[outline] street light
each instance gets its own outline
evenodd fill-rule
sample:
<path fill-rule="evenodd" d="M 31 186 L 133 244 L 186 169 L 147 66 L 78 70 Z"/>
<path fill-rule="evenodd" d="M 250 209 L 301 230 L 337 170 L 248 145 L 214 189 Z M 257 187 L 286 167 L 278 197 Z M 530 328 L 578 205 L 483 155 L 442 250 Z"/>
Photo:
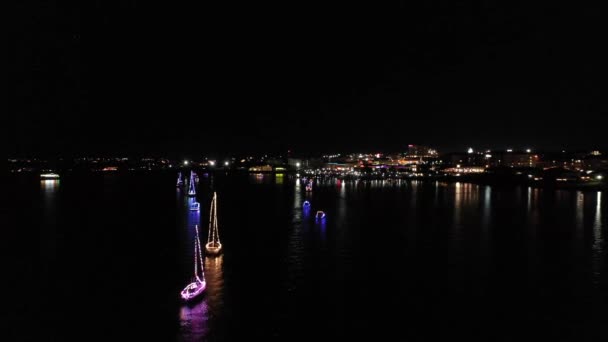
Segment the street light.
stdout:
<path fill-rule="evenodd" d="M 296 166 L 298 169 L 301 165 L 301 163 L 299 162 L 298 163 L 297 161 Z"/>
<path fill-rule="evenodd" d="M 188 160 L 184 160 L 183 164 L 186 166 L 190 163 L 189 162 Z"/>
<path fill-rule="evenodd" d="M 227 162 L 226 160 L 224 163 L 225 166 L 228 166 L 229 164 L 228 160 Z"/>

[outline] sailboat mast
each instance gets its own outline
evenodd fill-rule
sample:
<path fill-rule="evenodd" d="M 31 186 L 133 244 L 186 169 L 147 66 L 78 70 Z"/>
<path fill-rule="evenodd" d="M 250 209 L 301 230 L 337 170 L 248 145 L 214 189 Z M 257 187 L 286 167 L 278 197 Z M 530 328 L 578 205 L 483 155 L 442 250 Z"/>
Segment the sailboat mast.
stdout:
<path fill-rule="evenodd" d="M 199 238 L 198 231 L 198 225 L 196 225 L 196 240 L 195 244 L 196 244 L 195 248 L 198 253 L 198 261 L 196 258 L 196 253 L 195 255 L 194 264 L 196 269 L 196 265 L 199 261 L 201 264 L 201 274 L 204 278 L 201 280 L 205 280 L 205 270 L 203 266 L 203 253 L 201 247 L 201 242 Z M 198 278 L 198 273 L 195 272 L 196 278 L 200 280 L 199 276 Z"/>
<path fill-rule="evenodd" d="M 213 223 L 214 237 L 214 242 L 218 243 L 219 244 L 220 243 L 218 227 L 217 220 L 217 200 L 215 192 L 214 194 L 214 219 Z"/>
<path fill-rule="evenodd" d="M 203 280 L 205 280 L 204 269 L 202 255 L 202 250 L 200 245 L 200 241 L 198 233 L 198 225 L 197 227 L 197 231 L 196 244 L 198 251 L 198 253 L 200 264 L 202 279 Z M 199 279 L 198 276 L 197 274 L 197 279 Z"/>
<path fill-rule="evenodd" d="M 209 221 L 209 226 L 208 243 L 210 243 L 214 241 L 214 234 L 213 223 L 215 215 L 215 206 L 216 198 L 216 194 L 215 192 L 212 201 L 210 210 Z"/>
<path fill-rule="evenodd" d="M 194 275 L 197 279 L 198 277 L 197 271 L 198 271 L 197 267 L 198 259 L 197 255 L 198 251 L 198 245 L 196 241 L 198 241 L 198 227 L 197 225 L 195 226 L 196 230 L 196 239 L 195 244 L 194 263 Z"/>

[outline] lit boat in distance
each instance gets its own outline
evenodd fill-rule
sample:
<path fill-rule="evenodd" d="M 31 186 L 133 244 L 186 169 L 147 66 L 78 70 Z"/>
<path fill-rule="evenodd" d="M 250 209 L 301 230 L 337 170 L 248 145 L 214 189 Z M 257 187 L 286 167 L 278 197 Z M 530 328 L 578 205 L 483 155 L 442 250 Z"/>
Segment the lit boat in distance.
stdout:
<path fill-rule="evenodd" d="M 188 196 L 192 196 L 190 197 L 196 196 L 196 190 L 195 186 L 194 173 L 192 172 L 191 171 L 190 176 L 189 185 Z"/>
<path fill-rule="evenodd" d="M 217 219 L 217 196 L 215 192 L 211 203 L 210 216 L 209 226 L 208 241 L 206 245 L 206 250 L 207 254 L 212 255 L 217 255 L 221 253 L 222 249 L 222 245 L 220 241 L 219 234 Z"/>
<path fill-rule="evenodd" d="M 326 216 L 324 212 L 322 211 L 317 211 L 316 216 L 315 214 L 316 219 L 324 219 Z"/>
<path fill-rule="evenodd" d="M 313 181 L 311 178 L 307 183 L 305 189 L 308 192 L 312 191 L 313 185 Z"/>
<path fill-rule="evenodd" d="M 183 186 L 184 182 L 182 177 L 182 173 L 180 172 L 178 172 L 178 177 L 176 186 L 179 187 Z"/>
<path fill-rule="evenodd" d="M 181 298 L 186 301 L 190 301 L 194 299 L 203 293 L 206 287 L 206 283 L 204 274 L 203 263 L 198 230 L 198 225 L 195 226 L 196 232 L 195 242 L 194 265 L 194 274 L 193 281 L 184 288 L 181 292 Z M 198 266 L 200 262 L 200 271 L 201 277 L 199 277 Z"/>
<path fill-rule="evenodd" d="M 200 207 L 200 203 L 198 202 L 193 202 L 192 204 L 191 202 L 190 209 L 192 211 L 199 211 Z"/>
<path fill-rule="evenodd" d="M 304 201 L 303 206 L 303 207 L 308 208 L 312 205 L 310 203 L 308 200 Z"/>
<path fill-rule="evenodd" d="M 43 179 L 58 179 L 60 178 L 59 174 L 53 173 L 43 173 L 39 176 Z"/>

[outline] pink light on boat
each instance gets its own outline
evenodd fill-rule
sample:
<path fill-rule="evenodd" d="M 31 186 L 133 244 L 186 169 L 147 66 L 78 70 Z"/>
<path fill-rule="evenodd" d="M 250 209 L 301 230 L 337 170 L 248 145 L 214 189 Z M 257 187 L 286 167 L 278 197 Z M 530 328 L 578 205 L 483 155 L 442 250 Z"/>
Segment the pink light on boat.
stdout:
<path fill-rule="evenodd" d="M 206 282 L 203 280 L 197 279 L 196 281 L 189 284 L 181 291 L 181 297 L 185 300 L 190 300 L 196 297 L 202 293 L 203 293 L 206 288 Z"/>
<path fill-rule="evenodd" d="M 193 281 L 184 288 L 181 292 L 181 296 L 185 301 L 189 301 L 195 298 L 203 293 L 206 287 L 205 275 L 204 274 L 202 255 L 199 236 L 198 229 L 198 225 L 195 226 L 196 232 L 195 242 L 194 265 L 194 277 Z M 201 277 L 199 277 L 198 266 L 200 262 L 200 271 Z"/>

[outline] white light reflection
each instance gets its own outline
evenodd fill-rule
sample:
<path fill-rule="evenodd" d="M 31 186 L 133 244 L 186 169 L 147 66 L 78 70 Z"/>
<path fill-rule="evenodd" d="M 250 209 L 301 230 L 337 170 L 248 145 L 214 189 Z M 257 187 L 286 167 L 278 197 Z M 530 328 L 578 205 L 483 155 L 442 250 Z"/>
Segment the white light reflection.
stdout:
<path fill-rule="evenodd" d="M 577 233 L 582 231 L 584 227 L 584 195 L 581 191 L 577 191 L 576 194 L 576 223 L 577 235 L 580 235 Z"/>
<path fill-rule="evenodd" d="M 206 293 L 206 299 L 210 312 L 216 315 L 222 311 L 223 301 L 223 290 L 224 286 L 223 267 L 223 255 L 220 255 L 212 257 L 206 257 L 204 261 L 205 279 L 207 284 Z"/>
<path fill-rule="evenodd" d="M 601 273 L 602 265 L 604 261 L 603 252 L 604 243 L 602 233 L 602 214 L 601 209 L 602 191 L 597 191 L 595 214 L 593 229 L 593 243 L 592 248 L 593 258 L 594 282 L 597 285 L 599 285 Z"/>

